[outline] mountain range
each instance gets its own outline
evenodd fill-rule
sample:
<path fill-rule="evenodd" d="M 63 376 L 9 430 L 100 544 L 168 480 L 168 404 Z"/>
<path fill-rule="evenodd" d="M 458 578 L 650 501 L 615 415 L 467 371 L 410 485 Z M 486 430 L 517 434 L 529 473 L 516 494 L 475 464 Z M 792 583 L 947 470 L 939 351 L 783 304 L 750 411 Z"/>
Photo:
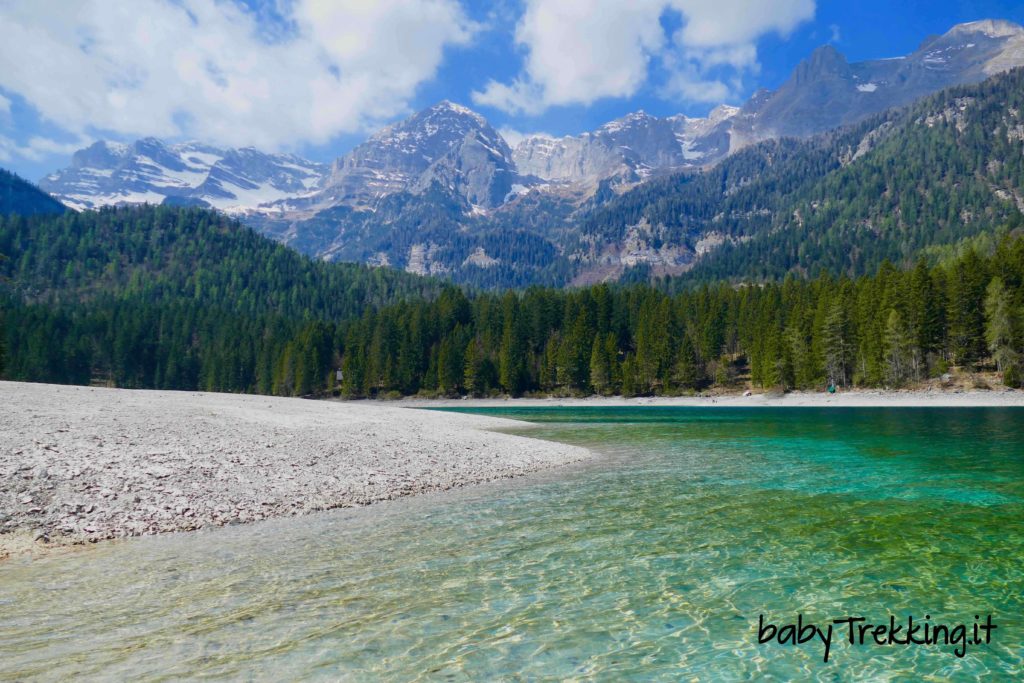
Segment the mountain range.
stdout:
<path fill-rule="evenodd" d="M 100 141 L 74 153 L 70 166 L 46 176 L 37 183 L 69 207 L 79 210 L 111 205 L 151 203 L 185 204 L 216 208 L 229 213 L 240 213 L 284 198 L 301 196 L 317 189 L 327 170 L 327 166 L 285 154 L 267 154 L 252 148 L 224 149 L 196 142 L 167 144 L 155 138 L 146 138 L 130 144 Z"/>
<path fill-rule="evenodd" d="M 862 159 L 892 146 L 894 131 L 913 132 L 917 119 L 882 114 L 952 86 L 973 84 L 1024 64 L 1024 28 L 1010 22 L 989 20 L 957 25 L 941 36 L 928 37 L 915 52 L 900 58 L 850 63 L 831 45 L 815 50 L 776 91 L 760 91 L 741 107 L 719 106 L 705 118 L 657 117 L 638 111 L 577 136 L 527 136 L 513 148 L 480 114 L 447 100 L 382 130 L 329 166 L 252 149 L 225 150 L 198 143 L 167 144 L 150 138 L 127 145 L 100 141 L 74 155 L 71 166 L 42 179 L 38 185 L 74 209 L 144 202 L 207 206 L 235 214 L 260 232 L 320 258 L 393 266 L 421 274 L 438 274 L 481 286 L 582 283 L 618 277 L 636 265 L 672 275 L 758 245 L 763 230 L 784 231 L 809 219 L 790 203 L 806 200 L 810 186 L 864 164 Z M 941 99 L 917 117 L 964 128 L 981 98 L 976 93 L 963 105 Z M 1014 181 L 1003 179 L 985 191 L 1014 197 Z M 941 125 L 935 134 L 956 147 L 956 135 Z M 776 258 L 778 273 L 804 265 Z M 1016 120 L 1008 108 L 1001 115 Z"/>

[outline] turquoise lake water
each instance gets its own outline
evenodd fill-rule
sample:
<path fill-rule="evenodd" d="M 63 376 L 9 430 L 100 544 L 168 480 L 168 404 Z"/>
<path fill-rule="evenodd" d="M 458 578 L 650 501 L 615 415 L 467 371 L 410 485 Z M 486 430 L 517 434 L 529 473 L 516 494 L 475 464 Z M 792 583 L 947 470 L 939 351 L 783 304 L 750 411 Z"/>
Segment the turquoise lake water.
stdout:
<path fill-rule="evenodd" d="M 473 411 L 539 422 L 530 436 L 581 444 L 599 452 L 595 460 L 530 477 L 361 509 L 105 545 L 82 553 L 0 564 L 0 679 L 69 679 L 170 680 L 195 677 L 268 680 L 824 680 L 1023 680 L 1024 659 L 1024 411 L 1012 409 L 776 409 L 643 407 L 492 410 Z M 838 631 L 826 664 L 820 639 L 801 645 L 757 644 L 758 615 L 778 624 L 862 616 L 874 623 L 921 621 L 957 625 L 991 614 L 997 628 L 989 645 L 968 644 L 966 657 L 957 658 L 951 646 L 850 645 Z"/>

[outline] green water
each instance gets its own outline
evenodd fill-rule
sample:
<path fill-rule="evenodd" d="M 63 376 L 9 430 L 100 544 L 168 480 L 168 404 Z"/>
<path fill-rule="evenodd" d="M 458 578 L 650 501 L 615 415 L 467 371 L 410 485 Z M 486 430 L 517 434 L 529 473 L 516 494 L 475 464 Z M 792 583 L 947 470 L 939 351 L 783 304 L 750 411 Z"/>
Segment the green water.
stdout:
<path fill-rule="evenodd" d="M 108 545 L 68 556 L 0 563 L 0 679 L 179 679 L 185 677 L 273 680 L 795 680 L 1021 680 L 1024 676 L 1024 412 L 1011 409 L 783 409 L 629 408 L 477 411 L 542 422 L 530 435 L 591 446 L 601 454 L 595 461 L 523 479 L 350 511 Z M 838 632 L 826 665 L 820 640 L 801 645 L 756 644 L 757 615 L 788 624 L 799 613 L 819 624 L 851 615 L 888 622 L 889 614 L 957 625 L 991 613 L 997 626 L 991 645 L 969 645 L 965 658 L 954 657 L 951 646 L 850 646 Z"/>

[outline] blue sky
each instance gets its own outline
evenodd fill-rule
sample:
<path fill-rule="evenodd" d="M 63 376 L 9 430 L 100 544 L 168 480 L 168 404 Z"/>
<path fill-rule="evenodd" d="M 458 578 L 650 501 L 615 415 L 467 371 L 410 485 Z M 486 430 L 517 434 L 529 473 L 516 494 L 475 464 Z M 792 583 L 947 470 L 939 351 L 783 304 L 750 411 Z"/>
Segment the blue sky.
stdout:
<path fill-rule="evenodd" d="M 150 135 L 172 140 L 195 139 L 217 145 L 291 151 L 326 162 L 342 154 L 382 125 L 446 98 L 475 108 L 512 139 L 519 133 L 570 134 L 588 130 L 631 111 L 702 116 L 718 103 L 740 104 L 759 87 L 775 88 L 813 48 L 831 42 L 852 61 L 907 54 L 930 34 L 946 32 L 955 23 L 996 17 L 1024 23 L 1024 3 L 1001 0 L 962 2 L 858 2 L 710 0 L 503 0 L 485 3 L 454 0 L 80 0 L 10 0 L 0 7 L 0 164 L 33 180 L 68 163 L 72 151 L 97 139 L 129 141 Z"/>

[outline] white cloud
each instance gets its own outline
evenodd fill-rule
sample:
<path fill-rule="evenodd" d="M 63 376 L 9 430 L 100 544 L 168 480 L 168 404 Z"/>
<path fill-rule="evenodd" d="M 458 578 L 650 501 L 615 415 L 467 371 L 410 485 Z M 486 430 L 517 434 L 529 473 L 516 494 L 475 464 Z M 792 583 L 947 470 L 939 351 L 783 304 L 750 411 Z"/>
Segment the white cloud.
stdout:
<path fill-rule="evenodd" d="M 744 75 L 758 71 L 756 40 L 769 32 L 785 35 L 814 15 L 815 0 L 779 0 L 770 3 L 745 0 L 569 0 L 554 3 L 543 0 L 526 0 L 526 9 L 516 28 L 516 42 L 526 51 L 523 72 L 509 83 L 491 81 L 473 95 L 474 102 L 509 112 L 537 113 L 549 107 L 567 104 L 588 104 L 605 97 L 627 97 L 635 94 L 648 79 L 651 61 L 658 61 L 669 75 L 658 91 L 664 96 L 699 101 L 720 101 L 736 94 Z M 683 24 L 669 37 L 661 20 L 668 14 L 678 15 Z"/>
<path fill-rule="evenodd" d="M 830 24 L 829 28 L 830 30 L 830 42 L 837 43 L 841 41 L 841 32 L 840 27 L 836 24 Z"/>
<path fill-rule="evenodd" d="M 812 18 L 815 10 L 815 0 L 775 0 L 771 2 L 744 0 L 670 0 L 669 5 L 684 16 L 685 23 L 676 36 L 677 42 L 694 47 L 710 47 L 735 46 L 753 42 L 762 35 L 773 32 L 786 35 L 802 22 Z"/>
<path fill-rule="evenodd" d="M 232 0 L 136 0 L 130 4 L 99 0 L 16 0 L 0 5 L 4 38 L 0 43 L 0 87 L 23 98 L 47 120 L 75 136 L 110 130 L 128 136 L 193 137 L 228 145 L 254 145 L 270 149 L 327 141 L 339 133 L 357 131 L 405 111 L 418 86 L 434 77 L 448 46 L 467 44 L 477 29 L 454 0 L 296 0 L 276 4 L 288 24 L 270 25 Z"/>
<path fill-rule="evenodd" d="M 0 93 L 0 112 L 5 114 L 10 113 L 11 107 L 11 101 Z"/>
<path fill-rule="evenodd" d="M 27 159 L 31 161 L 39 161 L 53 154 L 68 155 L 90 144 L 91 140 L 87 138 L 80 138 L 73 142 L 59 142 L 43 136 L 34 136 L 28 139 L 26 143 L 20 144 L 6 136 L 0 135 L 0 161 L 9 161 L 16 158 Z"/>
<path fill-rule="evenodd" d="M 475 102 L 508 111 L 535 113 L 549 106 L 573 103 L 587 104 L 604 97 L 630 96 L 645 80 L 650 57 L 662 48 L 666 38 L 658 21 L 662 0 L 636 0 L 632 2 L 617 0 L 562 0 L 558 2 L 528 0 L 525 11 L 516 28 L 516 42 L 527 49 L 524 73 L 508 85 L 491 80 L 482 91 L 472 94 Z"/>
<path fill-rule="evenodd" d="M 670 65 L 668 78 L 658 91 L 663 98 L 703 103 L 721 103 L 729 99 L 734 89 L 719 79 L 710 79 L 705 77 L 693 62 L 669 57 L 666 63 Z"/>

